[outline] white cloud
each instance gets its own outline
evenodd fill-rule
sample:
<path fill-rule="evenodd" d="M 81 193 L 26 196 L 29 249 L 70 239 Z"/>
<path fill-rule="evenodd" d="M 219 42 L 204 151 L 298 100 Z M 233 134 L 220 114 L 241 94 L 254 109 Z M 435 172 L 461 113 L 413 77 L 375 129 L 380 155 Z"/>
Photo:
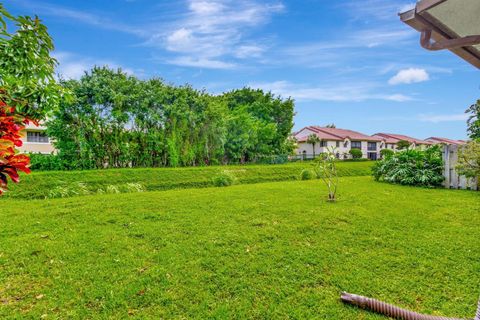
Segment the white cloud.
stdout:
<path fill-rule="evenodd" d="M 240 46 L 235 49 L 234 56 L 241 59 L 247 59 L 245 58 L 256 57 L 254 58 L 260 57 L 265 50 L 265 48 L 255 45 L 243 45 L 241 46 Z"/>
<path fill-rule="evenodd" d="M 419 120 L 425 122 L 430 122 L 434 123 L 445 122 L 465 121 L 468 119 L 469 115 L 464 113 L 460 113 L 458 114 L 453 114 L 433 115 L 428 115 L 422 114 L 418 116 Z"/>
<path fill-rule="evenodd" d="M 416 4 L 417 3 L 414 2 L 406 4 L 401 7 L 400 8 L 399 13 L 402 13 L 410 10 L 415 8 Z"/>
<path fill-rule="evenodd" d="M 219 13 L 223 8 L 224 10 L 224 5 L 220 3 L 211 1 L 191 1 L 189 5 L 190 10 L 196 13 L 201 14 L 214 14 Z"/>
<path fill-rule="evenodd" d="M 186 56 L 182 56 L 172 59 L 166 61 L 167 63 L 179 66 L 189 67 L 193 67 L 211 69 L 232 69 L 236 67 L 235 64 L 207 58 L 197 58 Z"/>
<path fill-rule="evenodd" d="M 175 64 L 194 67 L 208 66 L 218 68 L 230 68 L 235 64 L 228 60 L 260 57 L 264 51 L 263 47 L 248 38 L 246 34 L 247 30 L 258 26 L 267 22 L 271 16 L 282 11 L 285 7 L 280 3 L 272 4 L 254 1 L 245 1 L 239 2 L 235 1 L 203 0 L 188 0 L 188 12 L 184 18 L 174 22 L 167 28 L 167 32 L 156 33 L 151 36 L 147 44 L 162 47 L 168 51 L 182 55 L 175 58 L 165 60 Z"/>
<path fill-rule="evenodd" d="M 287 81 L 275 81 L 277 82 L 265 83 L 254 83 L 249 86 L 259 88 L 272 92 L 283 97 L 291 97 L 298 101 L 321 101 L 344 102 L 358 102 L 368 100 L 382 100 L 399 102 L 403 102 L 413 100 L 412 98 L 401 94 L 390 94 L 378 93 L 378 87 L 375 83 L 349 84 L 337 84 L 330 86 L 317 86 L 299 85 L 293 84 Z"/>
<path fill-rule="evenodd" d="M 53 16 L 62 18 L 64 19 L 77 21 L 105 29 L 118 31 L 124 33 L 133 34 L 139 36 L 144 36 L 145 32 L 140 28 L 136 28 L 130 25 L 124 24 L 114 20 L 109 19 L 105 17 L 87 12 L 56 5 L 45 3 L 38 1 L 22 0 L 18 0 L 20 4 L 34 10 L 38 14 Z"/>
<path fill-rule="evenodd" d="M 62 52 L 54 52 L 53 57 L 57 59 L 59 63 L 56 71 L 59 75 L 61 77 L 65 79 L 78 79 L 86 73 L 84 72 L 91 70 L 95 66 L 107 66 L 113 69 L 121 68 L 124 73 L 131 74 L 135 74 L 138 76 L 142 76 L 143 72 L 140 70 L 135 71 L 129 68 L 122 67 L 118 64 L 112 61 L 99 59 L 99 60 L 88 57 L 84 57 L 68 52 L 60 51 Z"/>
<path fill-rule="evenodd" d="M 382 20 L 393 20 L 397 18 L 397 14 L 400 12 L 406 11 L 405 8 L 409 8 L 413 5 L 414 6 L 416 5 L 411 3 L 406 3 L 405 1 L 393 0 L 350 0 L 342 2 L 338 5 L 347 9 L 351 16 L 358 20 L 367 20 L 371 19 Z"/>
<path fill-rule="evenodd" d="M 394 101 L 399 102 L 411 101 L 414 100 L 413 98 L 402 94 L 393 94 L 385 97 L 386 100 Z"/>
<path fill-rule="evenodd" d="M 394 27 L 387 30 L 383 27 L 376 27 L 359 30 L 352 30 L 348 32 L 339 32 L 333 37 L 307 43 L 303 43 L 291 44 L 277 51 L 275 59 L 271 59 L 271 64 L 284 65 L 294 65 L 305 66 L 309 68 L 327 68 L 332 69 L 336 72 L 345 68 L 355 66 L 359 68 L 376 70 L 385 68 L 385 65 L 390 65 L 392 60 L 396 59 L 397 47 L 403 45 L 406 47 L 416 36 L 415 32 L 411 30 L 403 28 L 402 29 Z M 394 47 L 394 51 L 387 50 Z"/>
<path fill-rule="evenodd" d="M 387 82 L 392 85 L 417 83 L 427 81 L 430 79 L 428 72 L 424 69 L 414 68 L 407 68 L 409 69 L 405 69 L 401 70 Z"/>

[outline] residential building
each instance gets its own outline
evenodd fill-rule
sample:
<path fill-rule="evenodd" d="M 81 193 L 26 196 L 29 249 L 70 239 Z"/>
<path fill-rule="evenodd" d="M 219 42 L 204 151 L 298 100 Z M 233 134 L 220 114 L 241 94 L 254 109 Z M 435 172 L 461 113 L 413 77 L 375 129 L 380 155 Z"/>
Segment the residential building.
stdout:
<path fill-rule="evenodd" d="M 377 160 L 380 156 L 379 150 L 384 147 L 381 139 L 350 130 L 344 129 L 315 126 L 307 126 L 294 134 L 297 144 L 296 154 L 300 157 L 305 158 L 312 158 L 315 153 L 317 155 L 327 151 L 328 149 L 333 148 L 337 157 L 341 159 L 346 159 L 351 158 L 350 151 L 352 149 L 358 149 L 362 151 L 363 158 L 367 158 L 373 160 Z M 307 142 L 308 138 L 312 134 L 317 136 L 321 142 L 315 143 L 315 148 L 314 150 L 312 144 Z"/>
<path fill-rule="evenodd" d="M 55 149 L 46 133 L 46 128 L 42 125 L 37 126 L 33 124 L 28 124 L 25 129 L 25 134 L 22 140 L 24 144 L 18 148 L 20 152 L 25 153 L 37 153 L 48 154 L 55 153 Z"/>
<path fill-rule="evenodd" d="M 386 149 L 397 150 L 397 145 L 399 141 L 406 141 L 410 143 L 410 148 L 415 148 L 424 149 L 433 144 L 432 142 L 427 141 L 400 134 L 382 133 L 377 133 L 372 136 L 383 140 Z"/>
<path fill-rule="evenodd" d="M 456 140 L 440 137 L 430 137 L 426 139 L 425 140 L 432 143 L 432 144 L 436 144 L 455 145 L 462 145 L 466 143 L 466 141 L 462 140 Z"/>

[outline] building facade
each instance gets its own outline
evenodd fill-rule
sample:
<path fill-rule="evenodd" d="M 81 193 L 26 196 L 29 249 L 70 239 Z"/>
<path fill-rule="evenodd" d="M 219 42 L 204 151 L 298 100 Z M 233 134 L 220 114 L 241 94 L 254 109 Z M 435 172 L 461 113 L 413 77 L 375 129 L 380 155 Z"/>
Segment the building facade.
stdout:
<path fill-rule="evenodd" d="M 23 144 L 22 146 L 18 148 L 20 152 L 25 153 L 35 153 L 48 154 L 55 153 L 55 149 L 49 138 L 46 133 L 46 128 L 42 125 L 37 126 L 32 124 L 30 124 L 25 127 L 24 135 L 22 140 Z"/>
<path fill-rule="evenodd" d="M 380 151 L 384 146 L 382 140 L 376 137 L 369 136 L 355 131 L 344 129 L 315 126 L 308 126 L 295 133 L 294 136 L 297 142 L 297 147 L 296 151 L 297 157 L 305 159 L 311 159 L 315 155 L 326 152 L 333 149 L 337 158 L 342 159 L 347 159 L 351 158 L 350 149 L 359 149 L 362 153 L 362 157 L 368 159 L 375 160 L 380 157 Z M 320 141 L 315 144 L 315 150 L 312 144 L 308 142 L 309 135 L 316 135 Z"/>
<path fill-rule="evenodd" d="M 399 134 L 383 133 L 377 133 L 373 135 L 373 136 L 383 140 L 385 144 L 387 149 L 390 149 L 396 151 L 397 149 L 397 145 L 399 141 L 406 141 L 410 143 L 410 148 L 417 148 L 423 150 L 435 143 L 425 140 L 419 139 L 404 135 Z"/>

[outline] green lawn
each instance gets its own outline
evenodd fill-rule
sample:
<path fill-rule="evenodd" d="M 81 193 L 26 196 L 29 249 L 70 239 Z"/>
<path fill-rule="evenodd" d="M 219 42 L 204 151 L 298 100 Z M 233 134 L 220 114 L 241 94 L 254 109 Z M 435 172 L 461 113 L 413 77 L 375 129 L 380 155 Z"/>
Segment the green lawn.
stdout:
<path fill-rule="evenodd" d="M 210 188 L 74 197 L 64 199 L 34 200 L 2 199 L 0 214 L 0 318 L 21 318 L 74 319 L 167 318 L 230 319 L 234 318 L 279 319 L 379 319 L 381 317 L 340 304 L 338 297 L 343 290 L 379 298 L 420 312 L 467 317 L 474 316 L 480 280 L 480 194 L 468 191 L 423 189 L 376 183 L 369 177 L 342 177 L 338 203 L 326 203 L 325 189 L 319 180 L 238 185 L 226 188 Z"/>
<path fill-rule="evenodd" d="M 10 184 L 11 192 L 7 193 L 5 197 L 24 199 L 43 199 L 48 196 L 50 191 L 59 188 L 74 192 L 78 190 L 79 182 L 90 192 L 95 193 L 99 189 L 112 185 L 120 189 L 128 183 L 139 183 L 149 191 L 188 188 L 196 188 L 213 186 L 212 178 L 225 171 L 235 176 L 240 184 L 248 184 L 262 182 L 283 181 L 299 179 L 301 171 L 306 168 L 312 168 L 310 162 L 299 162 L 279 165 L 258 165 L 195 167 L 185 168 L 156 168 L 93 170 L 80 171 L 34 172 L 29 175 L 22 175 L 22 184 Z M 339 176 L 363 176 L 370 175 L 373 162 L 364 161 L 362 162 L 338 162 Z"/>

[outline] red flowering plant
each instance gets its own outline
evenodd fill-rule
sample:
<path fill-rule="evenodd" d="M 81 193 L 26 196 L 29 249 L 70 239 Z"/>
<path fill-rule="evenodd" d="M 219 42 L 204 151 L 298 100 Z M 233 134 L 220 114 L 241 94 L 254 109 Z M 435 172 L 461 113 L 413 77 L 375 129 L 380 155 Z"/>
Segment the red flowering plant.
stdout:
<path fill-rule="evenodd" d="M 15 107 L 8 106 L 4 101 L 0 101 L 0 195 L 7 189 L 8 177 L 14 182 L 19 182 L 19 176 L 18 171 L 22 171 L 26 173 L 30 173 L 29 164 L 29 156 L 22 154 L 18 154 L 15 148 L 22 146 L 22 136 L 21 131 L 25 129 L 24 125 L 29 123 L 29 120 L 18 115 L 15 111 Z"/>
<path fill-rule="evenodd" d="M 53 43 L 45 27 L 38 18 L 33 19 L 29 17 L 15 17 L 9 14 L 0 3 L 0 195 L 7 189 L 9 177 L 15 183 L 19 181 L 19 172 L 29 173 L 29 156 L 18 152 L 17 147 L 22 146 L 22 137 L 25 126 L 31 122 L 36 124 L 46 116 L 47 112 L 56 106 L 63 92 L 61 88 L 56 82 L 54 76 L 54 69 L 56 65 L 56 60 L 49 56 L 53 47 Z M 16 29 L 12 32 L 8 32 L 8 26 Z"/>

